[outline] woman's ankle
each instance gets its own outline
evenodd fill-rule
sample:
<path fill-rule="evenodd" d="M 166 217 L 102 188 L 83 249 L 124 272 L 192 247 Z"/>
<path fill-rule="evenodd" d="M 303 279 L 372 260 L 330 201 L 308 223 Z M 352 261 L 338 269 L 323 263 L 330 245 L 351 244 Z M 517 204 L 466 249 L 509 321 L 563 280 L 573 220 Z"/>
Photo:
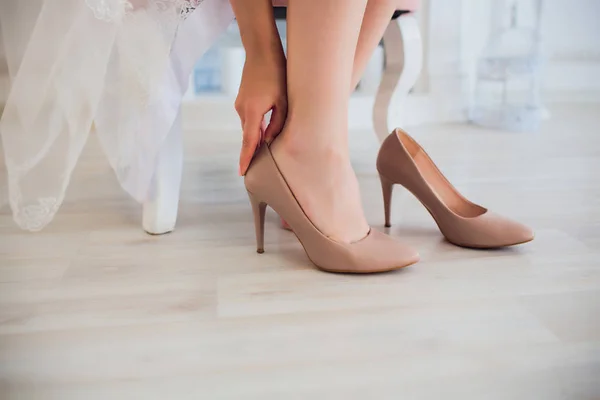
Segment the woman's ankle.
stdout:
<path fill-rule="evenodd" d="M 281 153 L 288 157 L 304 160 L 327 161 L 334 162 L 347 161 L 349 158 L 347 138 L 347 133 L 345 132 L 338 134 L 330 131 L 324 132 L 322 128 L 320 131 L 315 131 L 316 128 L 297 128 L 293 126 L 286 126 L 275 144 Z"/>
<path fill-rule="evenodd" d="M 328 166 L 336 167 L 341 164 L 349 162 L 349 156 L 347 146 L 334 143 L 311 143 L 308 141 L 296 140 L 293 139 L 289 140 L 283 140 L 277 144 L 274 153 L 276 158 L 282 157 L 310 166 L 325 168 Z"/>

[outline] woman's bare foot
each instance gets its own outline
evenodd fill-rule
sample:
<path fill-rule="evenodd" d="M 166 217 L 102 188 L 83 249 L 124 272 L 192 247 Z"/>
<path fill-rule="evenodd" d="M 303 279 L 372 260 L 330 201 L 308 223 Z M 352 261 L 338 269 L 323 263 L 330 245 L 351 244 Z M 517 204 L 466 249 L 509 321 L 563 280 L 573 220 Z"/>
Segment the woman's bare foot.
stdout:
<path fill-rule="evenodd" d="M 271 148 L 278 166 L 299 203 L 304 211 L 317 228 L 327 236 L 337 241 L 349 243 L 357 241 L 365 237 L 370 230 L 363 213 L 358 183 L 350 162 L 347 152 L 347 148 L 320 148 L 290 140 L 285 128 L 281 135 L 273 144 Z"/>

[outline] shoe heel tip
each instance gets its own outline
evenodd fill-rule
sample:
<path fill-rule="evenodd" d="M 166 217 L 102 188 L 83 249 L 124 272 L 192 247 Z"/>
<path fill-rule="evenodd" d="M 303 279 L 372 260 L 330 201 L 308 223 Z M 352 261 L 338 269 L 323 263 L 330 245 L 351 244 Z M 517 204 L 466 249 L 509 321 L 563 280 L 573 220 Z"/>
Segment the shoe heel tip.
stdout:
<path fill-rule="evenodd" d="M 257 251 L 258 254 L 262 254 L 264 253 L 264 249 L 262 248 L 258 248 Z"/>
<path fill-rule="evenodd" d="M 383 225 L 387 228 L 390 228 L 391 226 L 391 224 L 389 223 L 385 223 L 385 225 Z"/>

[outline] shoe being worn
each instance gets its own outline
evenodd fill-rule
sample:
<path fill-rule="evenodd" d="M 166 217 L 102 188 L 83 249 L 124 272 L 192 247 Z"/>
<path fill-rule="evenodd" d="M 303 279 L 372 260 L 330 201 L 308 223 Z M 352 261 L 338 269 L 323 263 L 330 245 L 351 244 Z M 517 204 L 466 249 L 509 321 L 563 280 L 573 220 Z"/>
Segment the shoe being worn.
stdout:
<path fill-rule="evenodd" d="M 442 174 L 419 144 L 405 132 L 397 129 L 386 138 L 381 147 L 377 159 L 377 167 L 381 181 L 384 201 L 385 221 L 386 228 L 390 226 L 390 207 L 393 184 L 400 184 L 410 191 L 427 209 L 435 220 L 440 230 L 447 240 L 456 245 L 471 248 L 496 248 L 520 244 L 533 240 L 534 234 L 527 226 L 491 212 L 485 208 L 471 202 L 461 195 Z"/>
<path fill-rule="evenodd" d="M 401 244 L 395 239 L 381 232 L 371 229 L 363 239 L 352 243 L 343 243 L 332 240 L 319 231 L 306 215 L 299 204 L 278 167 L 270 148 L 265 144 L 257 152 L 245 176 L 245 183 L 254 213 L 257 245 L 257 253 L 264 252 L 264 221 L 266 206 L 272 207 L 289 225 L 303 246 L 309 259 L 321 270 L 340 273 L 369 273 L 384 272 L 402 268 L 415 263 L 419 260 L 418 253 L 408 246 Z"/>

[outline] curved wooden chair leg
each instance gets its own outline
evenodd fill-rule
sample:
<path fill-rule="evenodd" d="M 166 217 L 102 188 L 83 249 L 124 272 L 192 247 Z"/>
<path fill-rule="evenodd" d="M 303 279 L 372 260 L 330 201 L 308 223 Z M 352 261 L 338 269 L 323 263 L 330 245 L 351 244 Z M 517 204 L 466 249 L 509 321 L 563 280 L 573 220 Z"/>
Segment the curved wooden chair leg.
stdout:
<path fill-rule="evenodd" d="M 383 42 L 385 57 L 385 66 L 382 78 L 376 97 L 373 112 L 374 129 L 379 140 L 383 141 L 395 127 L 401 125 L 400 111 L 402 104 L 417 81 L 422 68 L 423 51 L 421 35 L 417 20 L 413 14 L 405 14 L 391 22 L 384 34 Z"/>
<path fill-rule="evenodd" d="M 142 221 L 143 229 L 148 233 L 154 235 L 164 234 L 174 230 L 177 218 L 183 163 L 183 146 L 181 122 L 181 110 L 180 110 L 158 156 L 154 176 L 149 191 L 148 199 L 143 205 L 143 216 Z"/>

